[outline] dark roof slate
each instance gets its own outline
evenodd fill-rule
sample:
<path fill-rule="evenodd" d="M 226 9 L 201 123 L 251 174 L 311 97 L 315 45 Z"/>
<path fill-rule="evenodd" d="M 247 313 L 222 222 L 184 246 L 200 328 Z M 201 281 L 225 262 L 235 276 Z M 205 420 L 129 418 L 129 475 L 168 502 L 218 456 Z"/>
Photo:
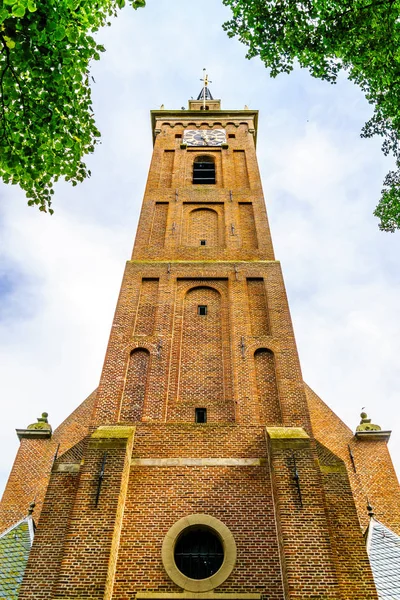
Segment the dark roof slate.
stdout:
<path fill-rule="evenodd" d="M 400 537 L 378 521 L 372 518 L 367 533 L 367 549 L 378 595 L 381 600 L 400 600 Z"/>
<path fill-rule="evenodd" d="M 18 599 L 19 590 L 27 562 L 33 539 L 33 518 L 29 516 L 19 522 L 0 535 L 0 599 L 14 600 Z"/>

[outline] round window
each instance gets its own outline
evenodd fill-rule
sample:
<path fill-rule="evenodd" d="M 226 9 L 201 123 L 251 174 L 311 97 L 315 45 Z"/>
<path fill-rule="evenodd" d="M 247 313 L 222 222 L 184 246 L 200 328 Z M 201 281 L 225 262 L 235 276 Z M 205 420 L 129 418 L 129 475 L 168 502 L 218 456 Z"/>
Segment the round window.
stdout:
<path fill-rule="evenodd" d="M 210 577 L 216 573 L 223 564 L 224 556 L 223 546 L 219 537 L 215 531 L 207 527 L 201 526 L 194 526 L 186 529 L 182 532 L 177 541 L 175 546 L 174 553 L 175 562 L 178 569 L 187 577 L 198 580 Z"/>
<path fill-rule="evenodd" d="M 213 590 L 224 582 L 232 572 L 236 561 L 236 545 L 232 533 L 223 523 L 214 517 L 204 514 L 193 514 L 182 518 L 171 527 L 164 538 L 162 549 L 162 559 L 165 570 L 174 583 L 185 590 L 198 593 Z"/>

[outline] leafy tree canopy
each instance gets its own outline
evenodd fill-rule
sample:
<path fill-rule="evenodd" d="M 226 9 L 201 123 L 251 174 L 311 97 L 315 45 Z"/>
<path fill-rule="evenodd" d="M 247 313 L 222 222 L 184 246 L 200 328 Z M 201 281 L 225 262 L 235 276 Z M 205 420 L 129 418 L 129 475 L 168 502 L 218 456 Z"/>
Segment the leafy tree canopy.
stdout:
<path fill-rule="evenodd" d="M 395 156 L 397 170 L 389 172 L 384 180 L 381 198 L 374 213 L 380 220 L 379 229 L 392 232 L 400 228 L 400 6 L 400 0 L 222 0 L 231 9 L 234 17 L 223 26 L 230 37 L 238 36 L 241 41 L 249 47 L 247 58 L 259 55 L 274 78 L 281 72 L 290 73 L 296 61 L 303 67 L 308 69 L 313 76 L 335 84 L 340 70 L 345 70 L 350 80 L 358 84 L 374 108 L 372 116 L 364 126 L 361 133 L 362 137 L 382 136 L 385 156 L 391 153 Z"/>
<path fill-rule="evenodd" d="M 93 34 L 124 6 L 126 0 L 1 0 L 0 8 L 0 177 L 7 183 L 18 184 L 26 193 L 29 205 L 38 204 L 40 210 L 52 213 L 51 204 L 54 183 L 61 177 L 75 185 L 90 174 L 83 160 L 85 154 L 93 151 L 100 135 L 95 123 L 91 103 L 91 92 L 89 84 L 89 61 L 98 60 L 104 48 L 95 41 Z M 145 5 L 145 0 L 128 0 L 134 9 Z"/>

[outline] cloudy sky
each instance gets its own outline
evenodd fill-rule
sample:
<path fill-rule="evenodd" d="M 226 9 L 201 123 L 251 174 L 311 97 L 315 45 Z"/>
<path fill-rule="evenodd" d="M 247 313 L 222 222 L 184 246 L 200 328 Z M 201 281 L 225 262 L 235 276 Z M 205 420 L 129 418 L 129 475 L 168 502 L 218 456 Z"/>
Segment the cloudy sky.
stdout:
<path fill-rule="evenodd" d="M 148 0 L 148 6 L 139 12 L 126 7 L 115 22 L 98 36 L 108 50 L 92 68 L 94 104 L 103 143 L 88 160 L 93 177 L 77 188 L 59 184 L 54 202 L 55 214 L 51 218 L 27 207 L 24 195 L 15 188 L 0 187 L 0 381 L 2 401 L 0 471 L 0 490 L 6 482 L 18 444 L 14 428 L 24 428 L 46 410 L 55 428 L 98 384 L 125 261 L 130 257 L 152 149 L 149 110 L 161 107 L 179 109 L 200 92 L 203 66 L 208 69 L 213 97 L 221 98 L 223 108 L 241 109 L 245 105 L 260 110 L 258 154 L 277 259 L 282 262 L 304 378 L 350 427 L 358 425 L 360 409 L 365 406 L 373 421 L 393 431 L 390 447 L 395 464 L 400 469 L 399 389 L 400 385 L 400 234 L 380 233 L 372 213 L 391 162 L 381 154 L 379 140 L 360 140 L 359 131 L 372 110 L 359 91 L 343 77 L 335 87 L 313 79 L 303 70 L 271 80 L 259 59 L 245 60 L 245 47 L 227 37 L 220 27 L 230 14 L 217 0 Z"/>

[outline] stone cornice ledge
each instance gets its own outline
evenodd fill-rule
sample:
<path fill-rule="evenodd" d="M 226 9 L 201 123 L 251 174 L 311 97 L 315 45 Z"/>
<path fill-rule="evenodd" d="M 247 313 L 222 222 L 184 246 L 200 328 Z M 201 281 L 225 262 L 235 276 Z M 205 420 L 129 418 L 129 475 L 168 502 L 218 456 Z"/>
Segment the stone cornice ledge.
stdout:
<path fill-rule="evenodd" d="M 272 448 L 302 448 L 310 446 L 310 438 L 303 428 L 299 427 L 267 427 L 266 429 L 267 437 Z"/>
<path fill-rule="evenodd" d="M 26 439 L 49 439 L 52 437 L 52 433 L 51 429 L 16 429 L 17 437 L 18 435 L 19 440 Z"/>
<path fill-rule="evenodd" d="M 387 442 L 390 438 L 391 434 L 390 430 L 368 430 L 364 431 L 356 431 L 355 436 L 358 440 L 367 441 L 385 441 Z"/>
<path fill-rule="evenodd" d="M 181 599 L 186 600 L 196 599 L 225 600 L 258 600 L 261 598 L 261 594 L 255 593 L 215 593 L 211 591 L 207 592 L 192 592 L 184 591 L 186 592 L 174 593 L 146 592 L 137 592 L 136 597 L 137 600 L 150 600 L 154 599 L 165 600 L 177 600 Z"/>
<path fill-rule="evenodd" d="M 95 439 L 116 438 L 128 438 L 134 435 L 136 427 L 135 426 L 113 425 L 104 425 L 100 426 L 92 433 L 91 438 Z"/>

